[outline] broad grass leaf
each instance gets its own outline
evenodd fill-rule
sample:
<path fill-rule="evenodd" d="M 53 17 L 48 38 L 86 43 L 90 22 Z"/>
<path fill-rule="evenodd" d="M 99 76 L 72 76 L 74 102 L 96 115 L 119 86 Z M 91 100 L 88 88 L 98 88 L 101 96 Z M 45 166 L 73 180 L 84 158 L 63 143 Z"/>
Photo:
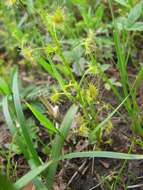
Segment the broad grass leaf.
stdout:
<path fill-rule="evenodd" d="M 25 149 L 25 146 L 21 138 L 19 137 L 21 136 L 15 136 L 16 135 L 17 131 L 16 130 L 11 116 L 9 110 L 8 106 L 8 102 L 7 97 L 5 97 L 2 102 L 3 113 L 6 121 L 6 123 L 10 131 L 12 136 L 14 136 L 18 146 L 19 146 L 20 150 L 24 155 L 26 159 L 29 159 L 29 151 L 28 153 L 27 149 Z"/>
<path fill-rule="evenodd" d="M 0 78 L 0 91 L 6 95 L 9 95 L 10 93 L 10 89 L 6 81 L 2 78 Z"/>
<path fill-rule="evenodd" d="M 41 57 L 41 58 L 38 59 L 39 64 L 50 74 L 53 78 L 56 78 L 51 66 L 45 59 Z"/>
<path fill-rule="evenodd" d="M 63 156 L 61 156 L 55 160 L 52 161 L 52 160 L 47 163 L 44 164 L 30 171 L 15 183 L 15 187 L 19 189 L 20 189 L 30 182 L 31 181 L 36 177 L 46 170 L 47 168 L 52 166 L 53 164 L 57 163 L 57 161 L 66 159 L 81 158 L 86 158 L 84 157 L 91 158 L 106 158 L 117 159 L 134 160 L 141 160 L 143 159 L 143 155 L 139 155 L 133 154 L 123 153 L 107 151 L 85 151 L 83 152 L 75 152 L 67 154 Z M 49 179 L 50 181 L 50 178 Z"/>
<path fill-rule="evenodd" d="M 93 157 L 100 158 L 107 158 L 118 159 L 133 160 L 141 160 L 143 159 L 143 155 L 132 154 L 124 153 L 117 152 L 107 151 L 85 151 L 81 152 L 76 152 L 70 153 L 60 157 L 60 159 L 64 160 L 65 159 L 81 158 L 86 158 L 84 157 L 91 158 L 95 158 Z"/>
<path fill-rule="evenodd" d="M 39 159 L 38 155 L 35 149 L 33 144 L 28 130 L 26 125 L 26 121 L 22 110 L 22 106 L 21 104 L 19 91 L 18 80 L 18 73 L 17 70 L 14 74 L 12 86 L 13 97 L 14 101 L 15 108 L 18 121 L 22 130 L 22 133 L 24 137 L 26 143 L 30 153 L 31 153 L 33 160 L 34 161 L 36 165 L 38 165 L 42 162 Z"/>
<path fill-rule="evenodd" d="M 40 166 L 35 168 L 29 172 L 21 178 L 15 183 L 15 187 L 18 189 L 20 189 L 24 187 L 26 185 L 36 177 L 42 173 L 46 168 L 47 170 L 47 168 L 52 162 L 53 161 L 49 161 L 49 162 L 44 164 Z"/>
<path fill-rule="evenodd" d="M 28 107 L 39 121 L 40 121 L 41 124 L 45 127 L 51 132 L 56 133 L 56 134 L 60 132 L 59 131 L 50 120 L 46 117 L 35 107 L 27 103 L 26 103 Z"/>
<path fill-rule="evenodd" d="M 58 135 L 56 136 L 52 146 L 51 154 L 51 158 L 54 160 L 58 160 L 61 154 L 61 150 L 64 144 L 64 140 L 65 140 L 68 134 L 73 121 L 73 120 L 78 108 L 77 106 L 73 105 L 68 111 L 65 116 L 61 125 L 60 130 L 62 134 L 62 136 L 65 138 L 60 138 L 62 137 Z M 48 169 L 48 173 L 47 177 L 48 181 L 48 188 L 50 189 L 53 183 L 57 168 L 58 164 L 58 162 L 56 162 L 52 164 Z"/>

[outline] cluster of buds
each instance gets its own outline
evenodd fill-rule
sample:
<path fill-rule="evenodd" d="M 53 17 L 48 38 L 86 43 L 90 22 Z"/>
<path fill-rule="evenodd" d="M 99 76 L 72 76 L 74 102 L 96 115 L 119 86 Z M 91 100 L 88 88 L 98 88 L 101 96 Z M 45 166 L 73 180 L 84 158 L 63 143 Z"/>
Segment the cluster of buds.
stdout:
<path fill-rule="evenodd" d="M 23 48 L 21 52 L 21 55 L 27 60 L 31 62 L 34 62 L 34 58 L 32 49 L 28 47 L 29 48 Z"/>
<path fill-rule="evenodd" d="M 95 101 L 98 95 L 98 90 L 95 85 L 94 85 L 91 83 L 89 83 L 89 87 L 86 91 L 87 102 L 90 104 L 93 102 L 94 102 L 94 99 Z"/>
<path fill-rule="evenodd" d="M 55 13 L 48 14 L 47 16 L 47 20 L 51 26 L 52 25 L 53 25 L 57 27 L 58 26 L 64 25 L 63 24 L 65 20 L 65 15 L 63 10 L 62 9 L 58 7 L 54 12 Z"/>
<path fill-rule="evenodd" d="M 61 8 L 57 8 L 55 12 L 52 16 L 52 20 L 54 23 L 60 25 L 58 24 L 63 24 L 65 19 L 65 16 Z"/>
<path fill-rule="evenodd" d="M 85 40 L 84 39 L 84 44 L 86 52 L 84 53 L 89 54 L 95 51 L 96 47 L 95 40 L 95 36 L 92 30 L 89 30 L 89 31 Z"/>

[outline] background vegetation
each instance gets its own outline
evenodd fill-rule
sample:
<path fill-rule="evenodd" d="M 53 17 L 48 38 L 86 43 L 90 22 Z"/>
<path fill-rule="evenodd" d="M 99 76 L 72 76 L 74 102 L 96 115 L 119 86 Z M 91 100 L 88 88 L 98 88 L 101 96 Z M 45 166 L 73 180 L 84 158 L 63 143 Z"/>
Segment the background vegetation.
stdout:
<path fill-rule="evenodd" d="M 100 189 L 132 189 L 141 187 L 141 165 L 143 157 L 143 145 L 142 141 L 143 133 L 143 100 L 142 96 L 143 90 L 143 66 L 142 62 L 143 54 L 142 46 L 143 40 L 142 34 L 143 28 L 143 1 L 135 0 L 67 0 L 47 0 L 7 0 L 0 2 L 0 119 L 0 163 L 2 176 L 0 178 L 2 185 L 0 189 L 20 189 L 32 181 L 32 186 L 39 190 L 56 189 L 96 189 L 96 185 Z M 14 185 L 8 184 L 7 179 L 11 180 Z M 139 160 L 133 162 L 126 160 Z M 118 162 L 117 159 L 124 159 Z"/>

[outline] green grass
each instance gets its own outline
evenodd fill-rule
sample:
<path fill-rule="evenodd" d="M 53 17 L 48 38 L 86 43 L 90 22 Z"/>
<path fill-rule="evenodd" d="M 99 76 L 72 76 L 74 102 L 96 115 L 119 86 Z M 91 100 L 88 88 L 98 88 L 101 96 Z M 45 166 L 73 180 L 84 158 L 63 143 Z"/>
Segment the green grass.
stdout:
<path fill-rule="evenodd" d="M 131 154 L 132 150 L 128 149 L 128 153 L 110 152 L 103 150 L 98 151 L 101 147 L 103 134 L 107 136 L 112 133 L 112 128 L 117 127 L 112 124 L 112 117 L 127 118 L 127 127 L 132 131 L 131 144 L 135 142 L 136 136 L 143 137 L 142 122 L 142 109 L 139 104 L 137 96 L 143 79 L 143 72 L 142 59 L 138 57 L 139 45 L 141 38 L 136 40 L 136 36 L 140 37 L 143 30 L 143 24 L 142 20 L 143 12 L 143 2 L 130 0 L 126 1 L 114 0 L 103 1 L 73 0 L 66 1 L 26 0 L 9 0 L 0 3 L 0 21 L 2 26 L 0 32 L 0 37 L 2 57 L 0 60 L 0 97 L 2 100 L 0 103 L 6 123 L 13 139 L 10 147 L 16 146 L 15 155 L 19 151 L 24 157 L 30 167 L 30 171 L 15 182 L 15 188 L 19 189 L 23 187 L 32 180 L 35 186 L 39 190 L 50 190 L 53 185 L 59 162 L 60 161 L 66 159 L 89 157 L 98 157 L 131 160 L 143 159 L 142 155 Z M 92 148 L 88 151 L 78 152 L 75 151 L 66 155 L 62 155 L 62 150 L 65 144 L 70 147 L 70 142 L 66 139 L 71 132 L 75 137 L 85 138 Z M 37 134 L 41 127 L 44 127 L 49 138 L 48 144 L 44 144 Z M 42 147 L 42 151 L 47 150 L 46 154 L 49 162 L 44 163 L 39 155 L 38 149 L 39 143 Z M 11 159 L 12 147 L 9 153 L 7 169 L 7 177 L 10 178 Z M 112 189 L 116 189 L 118 184 L 118 180 L 124 171 L 122 169 L 114 184 L 111 184 Z M 107 92 L 116 100 L 113 105 L 109 97 L 103 97 Z M 97 150 L 92 152 L 94 144 Z M 45 85 L 35 85 L 41 82 Z M 72 105 L 67 109 L 65 105 Z M 35 124 L 30 124 L 29 119 Z M 77 128 L 72 128 L 74 124 Z M 109 73 L 113 70 L 113 74 Z M 66 110 L 61 114 L 62 110 Z"/>

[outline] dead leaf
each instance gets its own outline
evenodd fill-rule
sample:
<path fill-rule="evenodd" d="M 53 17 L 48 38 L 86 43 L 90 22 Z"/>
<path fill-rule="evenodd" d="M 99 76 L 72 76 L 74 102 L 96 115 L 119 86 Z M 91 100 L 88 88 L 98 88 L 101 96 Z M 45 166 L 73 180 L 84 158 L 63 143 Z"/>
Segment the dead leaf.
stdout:
<path fill-rule="evenodd" d="M 99 160 L 99 161 L 104 168 L 108 169 L 110 166 L 108 162 L 101 160 Z"/>
<path fill-rule="evenodd" d="M 22 190 L 36 190 L 32 182 L 31 182 L 27 184 Z"/>
<path fill-rule="evenodd" d="M 76 145 L 76 150 L 81 151 L 85 149 L 86 149 L 89 144 L 88 142 L 81 139 Z"/>

